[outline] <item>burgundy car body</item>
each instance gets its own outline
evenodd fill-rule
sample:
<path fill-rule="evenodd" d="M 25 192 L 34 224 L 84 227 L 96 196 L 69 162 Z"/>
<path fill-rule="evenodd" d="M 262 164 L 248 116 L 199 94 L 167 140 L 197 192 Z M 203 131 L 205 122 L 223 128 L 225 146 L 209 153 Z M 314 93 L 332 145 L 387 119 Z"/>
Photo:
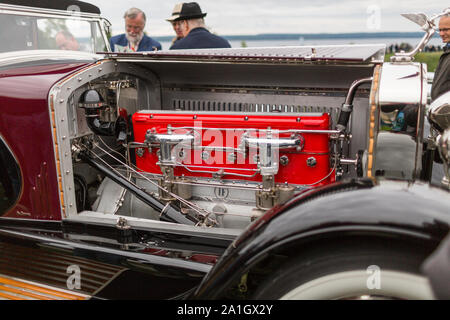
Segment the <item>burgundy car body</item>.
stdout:
<path fill-rule="evenodd" d="M 29 67 L 23 67 L 15 65 L 10 69 L 3 68 L 0 72 L 0 104 L 2 136 L 8 145 L 19 165 L 22 179 L 22 187 L 21 193 L 14 206 L 2 214 L 3 217 L 45 220 L 61 220 L 60 203 L 58 192 L 58 185 L 50 120 L 50 115 L 48 107 L 48 93 L 54 83 L 84 66 L 87 62 L 57 64 L 51 65 L 36 65 Z"/>

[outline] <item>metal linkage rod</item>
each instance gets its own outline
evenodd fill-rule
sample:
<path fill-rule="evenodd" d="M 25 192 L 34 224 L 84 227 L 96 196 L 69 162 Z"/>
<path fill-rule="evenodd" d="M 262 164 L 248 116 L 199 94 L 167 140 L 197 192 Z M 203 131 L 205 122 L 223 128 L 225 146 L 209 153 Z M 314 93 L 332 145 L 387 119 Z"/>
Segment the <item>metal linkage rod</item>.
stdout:
<path fill-rule="evenodd" d="M 120 175 L 114 172 L 105 166 L 95 161 L 85 152 L 80 152 L 79 158 L 84 161 L 92 167 L 100 172 L 131 192 L 139 199 L 161 214 L 161 221 L 172 222 L 189 225 L 195 225 L 200 221 L 195 221 L 192 217 L 185 215 L 176 207 L 169 203 L 166 204 L 161 202 Z"/>

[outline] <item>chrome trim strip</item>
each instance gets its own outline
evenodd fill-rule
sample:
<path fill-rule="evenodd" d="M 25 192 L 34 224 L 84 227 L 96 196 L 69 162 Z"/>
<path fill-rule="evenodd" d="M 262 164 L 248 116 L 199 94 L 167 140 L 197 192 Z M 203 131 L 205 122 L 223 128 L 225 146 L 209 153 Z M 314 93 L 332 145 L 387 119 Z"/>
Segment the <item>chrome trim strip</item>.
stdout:
<path fill-rule="evenodd" d="M 44 243 L 48 245 L 61 245 L 69 249 L 81 249 L 98 252 L 99 250 L 107 254 L 111 254 L 144 261 L 160 265 L 164 265 L 178 268 L 195 270 L 201 272 L 207 273 L 211 270 L 212 266 L 207 264 L 177 259 L 154 255 L 114 249 L 105 247 L 100 247 L 97 245 L 90 245 L 64 240 L 35 235 L 30 233 L 8 230 L 4 229 L 0 229 L 0 235 L 12 236 Z"/>

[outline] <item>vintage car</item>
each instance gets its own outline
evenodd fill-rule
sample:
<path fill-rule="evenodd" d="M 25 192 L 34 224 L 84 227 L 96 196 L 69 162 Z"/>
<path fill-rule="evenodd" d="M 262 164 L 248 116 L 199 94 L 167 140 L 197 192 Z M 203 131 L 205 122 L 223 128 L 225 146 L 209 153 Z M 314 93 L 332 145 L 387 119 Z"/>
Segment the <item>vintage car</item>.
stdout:
<path fill-rule="evenodd" d="M 434 20 L 450 10 L 429 19 L 423 15 L 408 15 L 427 31 L 416 51 L 395 55 L 390 63 L 384 63 L 385 45 L 366 45 L 184 50 L 134 53 L 109 53 L 106 22 L 97 8 L 79 1 L 0 1 L 1 34 L 2 46 L 0 56 L 0 298 L 13 299 L 343 299 L 377 298 L 434 299 L 433 283 L 420 267 L 450 231 L 449 165 L 450 161 L 449 92 L 427 106 L 427 66 L 413 61 L 413 57 L 433 34 Z M 56 34 L 69 30 L 80 45 L 77 51 L 58 50 Z M 441 162 L 446 175 L 433 184 L 432 171 L 434 162 Z"/>

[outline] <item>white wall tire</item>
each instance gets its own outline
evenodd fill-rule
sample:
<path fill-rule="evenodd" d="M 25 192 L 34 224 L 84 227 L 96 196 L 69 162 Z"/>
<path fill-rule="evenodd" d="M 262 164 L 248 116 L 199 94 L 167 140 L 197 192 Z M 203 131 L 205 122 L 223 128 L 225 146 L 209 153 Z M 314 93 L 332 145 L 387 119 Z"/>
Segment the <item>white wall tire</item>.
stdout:
<path fill-rule="evenodd" d="M 435 299 L 428 280 L 420 273 L 420 266 L 432 250 L 423 243 L 406 242 L 400 240 L 387 242 L 381 239 L 365 238 L 349 238 L 338 241 L 326 241 L 309 246 L 302 250 L 292 251 L 296 256 L 288 258 L 264 279 L 257 287 L 251 298 L 259 299 L 328 300 L 341 299 L 400 299 L 423 300 Z"/>
<path fill-rule="evenodd" d="M 420 300 L 429 300 L 434 298 L 431 287 L 427 279 L 421 276 L 408 273 L 388 270 L 380 270 L 380 279 L 379 288 L 368 286 L 367 282 L 370 275 L 366 270 L 352 271 L 342 272 L 318 278 L 303 284 L 290 291 L 280 298 L 282 300 L 302 300 L 357 299 L 397 299 Z"/>

